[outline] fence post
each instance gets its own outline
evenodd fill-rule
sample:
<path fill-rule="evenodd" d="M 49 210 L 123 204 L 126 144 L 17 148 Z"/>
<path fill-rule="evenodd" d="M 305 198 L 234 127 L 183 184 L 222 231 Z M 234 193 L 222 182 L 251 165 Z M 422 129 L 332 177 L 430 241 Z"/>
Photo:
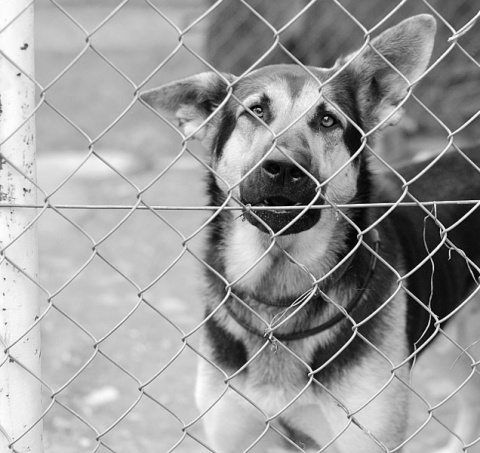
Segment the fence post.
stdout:
<path fill-rule="evenodd" d="M 17 206 L 36 204 L 35 126 L 32 114 L 35 107 L 34 52 L 33 0 L 0 0 L 0 452 L 42 453 L 42 403 L 41 399 L 40 334 L 38 326 L 33 327 L 39 313 L 38 286 L 34 283 L 38 273 L 38 257 L 36 231 L 35 225 L 30 225 L 36 213 L 34 209 L 21 208 Z"/>

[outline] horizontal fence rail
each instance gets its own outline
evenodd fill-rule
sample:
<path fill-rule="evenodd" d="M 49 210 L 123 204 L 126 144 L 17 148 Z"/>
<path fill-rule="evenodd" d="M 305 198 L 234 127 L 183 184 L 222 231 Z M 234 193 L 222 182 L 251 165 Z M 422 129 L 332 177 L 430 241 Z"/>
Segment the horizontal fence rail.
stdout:
<path fill-rule="evenodd" d="M 479 319 L 479 267 L 452 238 L 455 229 L 477 213 L 480 198 L 418 201 L 410 190 L 453 153 L 471 170 L 465 185 L 478 183 L 480 172 L 466 150 L 480 139 L 480 11 L 475 1 L 422 0 L 398 1 L 277 0 L 108 0 L 100 3 L 75 0 L 1 0 L 0 11 L 0 273 L 0 452 L 98 453 L 135 451 L 175 453 L 224 452 L 211 441 L 213 415 L 232 397 L 261 421 L 251 432 L 257 432 L 239 452 L 267 451 L 263 443 L 272 438 L 287 451 L 333 451 L 348 434 L 359 428 L 377 451 L 437 452 L 448 443 L 451 452 L 480 452 L 480 424 L 472 438 L 462 408 L 479 387 L 479 328 L 443 328 L 449 317 Z M 429 13 L 438 21 L 435 45 L 427 70 L 416 80 L 404 81 L 406 96 L 396 107 L 406 109 L 400 124 L 381 131 L 381 123 L 364 130 L 344 112 L 345 124 L 358 132 L 360 146 L 341 168 L 321 181 L 289 157 L 315 187 L 315 200 L 285 206 L 251 205 L 240 200 L 235 191 L 275 152 L 282 154 L 282 138 L 302 121 L 316 101 L 280 130 L 261 124 L 270 135 L 269 151 L 244 176 L 228 183 L 197 136 L 218 123 L 221 110 L 228 102 L 253 113 L 238 97 L 235 87 L 256 69 L 269 64 L 295 64 L 318 85 L 319 92 L 338 112 L 341 108 L 328 99 L 328 89 L 381 32 L 412 15 Z M 320 376 L 339 361 L 348 344 L 315 368 L 304 358 L 284 329 L 301 318 L 321 294 L 322 301 L 348 319 L 353 337 L 375 354 L 379 371 L 388 378 L 353 407 Z M 420 264 L 409 272 L 394 269 L 378 250 L 388 245 L 376 237 L 378 226 L 398 208 L 421 215 L 425 231 L 434 227 L 439 245 L 427 250 L 423 264 L 433 265 L 424 287 L 429 290 L 434 278 L 433 259 L 441 253 L 468 268 L 473 290 L 454 313 L 436 313 L 408 287 L 407 279 L 422 268 Z M 262 219 L 271 210 L 296 213 L 319 212 L 354 227 L 356 241 L 352 250 L 324 275 L 318 275 L 283 245 L 281 231 L 274 232 Z M 401 293 L 412 297 L 430 320 L 429 328 L 436 337 L 429 356 L 420 353 L 426 344 L 398 361 L 363 336 L 363 327 L 393 305 Z M 208 70 L 225 82 L 225 97 L 193 128 L 149 106 L 143 92 Z M 388 267 L 395 283 L 394 292 L 361 322 L 355 322 L 348 309 L 336 303 L 324 285 L 350 265 L 358 249 L 369 253 L 368 268 Z M 206 258 L 219 217 L 227 213 L 238 222 L 258 222 L 266 231 L 266 249 L 245 267 L 239 250 L 237 276 L 228 278 Z M 259 311 L 238 289 L 241 282 L 253 278 L 267 260 L 277 255 L 288 261 L 301 279 L 306 275 L 312 285 L 300 298 L 274 311 Z M 275 356 L 300 368 L 304 384 L 274 410 L 262 406 L 263 391 L 250 393 L 237 384 L 263 360 L 275 367 Z M 257 350 L 234 372 L 218 363 L 203 347 L 212 322 L 226 314 L 238 322 L 235 328 L 259 337 Z M 392 385 L 405 389 L 411 406 L 405 435 L 391 448 L 365 422 L 361 411 L 380 400 Z M 326 195 L 350 163 L 366 155 L 377 180 L 396 197 L 378 202 L 335 202 Z M 346 420 L 322 445 L 302 434 L 301 427 L 285 428 L 284 415 L 317 392 Z M 225 293 L 205 315 L 206 289 L 202 276 L 214 276 Z M 383 214 L 364 230 L 348 217 L 352 209 L 366 210 L 381 209 Z M 194 398 L 202 399 L 201 382 L 196 379 L 197 368 L 220 383 L 198 409 Z M 225 198 L 209 204 L 204 188 L 209 178 L 225 186 Z M 465 212 L 454 224 L 442 225 L 437 212 L 460 205 Z M 337 72 L 327 81 L 319 81 L 312 67 L 331 67 L 343 56 Z M 234 432 L 242 417 L 225 415 L 223 423 Z M 401 175 L 410 162 L 420 170 L 407 179 Z M 480 422 L 480 399 L 473 413 Z M 454 179 L 438 180 L 438 189 Z"/>

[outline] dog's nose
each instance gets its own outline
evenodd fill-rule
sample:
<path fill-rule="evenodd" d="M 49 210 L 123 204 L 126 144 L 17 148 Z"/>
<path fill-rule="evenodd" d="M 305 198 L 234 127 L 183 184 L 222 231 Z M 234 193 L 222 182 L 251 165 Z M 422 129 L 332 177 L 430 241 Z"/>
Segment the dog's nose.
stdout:
<path fill-rule="evenodd" d="M 299 166 L 288 160 L 272 159 L 268 159 L 261 165 L 261 172 L 264 179 L 280 185 L 298 185 L 305 181 L 308 176 L 306 172 L 301 167 L 301 162 Z"/>

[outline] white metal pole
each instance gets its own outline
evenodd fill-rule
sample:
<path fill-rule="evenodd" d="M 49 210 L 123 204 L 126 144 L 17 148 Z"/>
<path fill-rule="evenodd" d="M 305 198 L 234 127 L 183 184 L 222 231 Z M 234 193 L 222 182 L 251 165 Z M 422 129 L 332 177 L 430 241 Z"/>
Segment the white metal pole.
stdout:
<path fill-rule="evenodd" d="M 35 225 L 30 225 L 36 214 L 35 210 L 20 206 L 36 204 L 36 189 L 33 183 L 36 177 L 35 156 L 35 127 L 32 115 L 35 105 L 34 60 L 33 0 L 0 0 L 0 317 L 0 453 L 14 452 L 23 453 L 42 453 L 42 403 L 41 398 L 40 337 L 39 326 L 34 326 L 39 313 L 38 288 L 35 283 L 38 272 L 38 258 L 36 231 Z M 2 207 L 2 204 L 15 205 L 21 207 Z"/>

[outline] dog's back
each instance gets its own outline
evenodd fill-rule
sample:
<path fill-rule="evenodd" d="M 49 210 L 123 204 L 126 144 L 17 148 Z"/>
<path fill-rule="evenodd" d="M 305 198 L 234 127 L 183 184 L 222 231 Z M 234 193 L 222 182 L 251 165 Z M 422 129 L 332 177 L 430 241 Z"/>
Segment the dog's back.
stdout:
<path fill-rule="evenodd" d="M 427 202 L 457 200 L 477 200 L 480 189 L 480 144 L 466 148 L 452 149 L 442 155 L 434 156 L 424 160 L 402 165 L 393 172 L 389 171 L 380 175 L 381 184 L 388 187 L 388 192 L 391 199 L 399 197 L 402 193 L 402 178 L 406 181 L 410 193 L 414 196 L 419 196 L 420 201 Z"/>
<path fill-rule="evenodd" d="M 407 268 L 410 273 L 407 288 L 410 292 L 409 317 L 409 332 L 411 348 L 417 348 L 432 340 L 437 329 L 444 326 L 443 320 L 447 318 L 457 306 L 465 301 L 475 284 L 478 284 L 480 260 L 480 243 L 477 239 L 480 221 L 480 150 L 478 146 L 458 151 L 453 149 L 442 156 L 407 165 L 397 169 L 399 176 L 390 172 L 380 177 L 387 189 L 383 201 L 397 202 L 405 192 L 403 202 L 411 202 L 415 206 L 400 206 L 395 208 L 390 217 L 404 247 Z"/>

